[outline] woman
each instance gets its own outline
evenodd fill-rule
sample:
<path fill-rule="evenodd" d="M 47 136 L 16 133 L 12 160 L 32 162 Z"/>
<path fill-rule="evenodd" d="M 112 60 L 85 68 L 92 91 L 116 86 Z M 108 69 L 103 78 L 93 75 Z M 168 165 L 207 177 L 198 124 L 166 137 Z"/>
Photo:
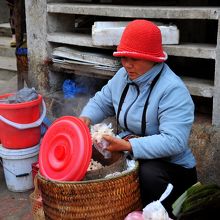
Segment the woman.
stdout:
<path fill-rule="evenodd" d="M 112 53 L 116 57 L 121 57 L 121 62 L 123 66 L 105 86 L 90 100 L 81 113 L 80 117 L 87 125 L 99 123 L 104 119 L 110 116 L 116 115 L 116 119 L 122 130 L 118 135 L 122 138 L 117 138 L 109 136 L 103 136 L 109 142 L 108 151 L 129 151 L 140 163 L 140 169 L 139 173 L 142 201 L 144 206 L 151 202 L 159 199 L 169 183 L 173 184 L 173 189 L 171 193 L 162 203 L 172 218 L 173 218 L 171 205 L 188 187 L 197 182 L 196 165 L 195 159 L 188 145 L 188 141 L 194 117 L 194 105 L 189 92 L 184 84 L 178 76 L 163 62 L 167 59 L 167 55 L 162 48 L 162 39 L 160 30 L 156 25 L 149 21 L 145 20 L 134 20 L 128 24 L 124 31 L 119 45 L 116 52 Z"/>

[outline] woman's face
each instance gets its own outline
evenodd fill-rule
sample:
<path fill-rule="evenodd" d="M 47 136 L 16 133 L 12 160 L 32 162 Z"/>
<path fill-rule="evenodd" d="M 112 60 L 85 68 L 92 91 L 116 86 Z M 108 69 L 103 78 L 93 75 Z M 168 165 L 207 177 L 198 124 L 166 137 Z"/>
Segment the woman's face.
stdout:
<path fill-rule="evenodd" d="M 144 74 L 148 71 L 154 66 L 155 62 L 145 60 L 141 59 L 137 59 L 126 57 L 122 57 L 121 60 L 121 62 L 123 66 L 126 70 L 128 74 L 130 79 L 133 80 Z"/>

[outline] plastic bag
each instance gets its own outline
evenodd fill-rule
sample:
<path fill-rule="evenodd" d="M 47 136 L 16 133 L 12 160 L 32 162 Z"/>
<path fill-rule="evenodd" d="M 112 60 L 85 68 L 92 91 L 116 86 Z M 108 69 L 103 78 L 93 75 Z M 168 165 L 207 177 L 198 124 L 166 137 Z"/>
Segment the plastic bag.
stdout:
<path fill-rule="evenodd" d="M 115 136 L 113 132 L 112 126 L 111 123 L 108 125 L 104 123 L 99 123 L 101 124 L 96 124 L 93 126 L 91 126 L 91 133 L 93 144 L 94 147 L 103 155 L 105 159 L 111 158 L 111 152 L 110 152 L 105 148 L 107 148 L 109 144 L 103 137 L 103 135 L 108 135 Z"/>
<path fill-rule="evenodd" d="M 18 91 L 14 94 L 5 99 L 4 99 L 0 102 L 12 104 L 21 103 L 32 101 L 38 99 L 38 94 L 34 88 L 27 88 L 25 87 Z"/>
<path fill-rule="evenodd" d="M 143 210 L 143 214 L 144 220 L 168 220 L 170 219 L 166 210 L 161 203 L 171 192 L 173 188 L 173 185 L 169 183 L 165 191 L 162 195 L 159 200 L 151 202 L 151 203 L 146 206 Z"/>
<path fill-rule="evenodd" d="M 106 140 L 102 139 L 99 143 L 95 142 L 93 142 L 93 146 L 103 155 L 105 159 L 111 158 L 111 152 L 106 149 L 107 148 L 109 144 Z"/>
<path fill-rule="evenodd" d="M 142 212 L 143 211 L 134 211 L 130 213 L 129 213 L 124 220 L 144 220 L 144 218 Z"/>
<path fill-rule="evenodd" d="M 77 94 L 79 94 L 83 93 L 83 94 L 87 92 L 87 89 L 78 85 L 77 85 L 75 81 L 70 79 L 66 79 L 63 84 L 62 88 L 63 90 L 65 100 L 66 99 L 74 98 Z"/>
<path fill-rule="evenodd" d="M 144 220 L 169 220 L 169 217 L 167 212 L 163 206 L 160 201 L 155 201 L 153 202 L 152 202 L 146 206 L 143 210 L 143 212 Z"/>

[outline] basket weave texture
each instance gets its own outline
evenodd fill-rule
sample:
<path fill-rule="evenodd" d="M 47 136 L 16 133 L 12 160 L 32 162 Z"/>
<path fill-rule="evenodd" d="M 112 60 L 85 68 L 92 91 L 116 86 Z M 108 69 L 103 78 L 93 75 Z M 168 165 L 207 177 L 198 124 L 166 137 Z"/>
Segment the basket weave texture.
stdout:
<path fill-rule="evenodd" d="M 34 220 L 45 220 L 45 218 L 44 213 L 42 200 L 41 193 L 38 187 L 37 181 L 37 177 L 35 177 L 34 180 L 34 184 L 35 188 L 33 193 L 31 193 L 29 197 L 30 199 L 32 211 L 32 215 Z"/>
<path fill-rule="evenodd" d="M 74 182 L 66 182 L 47 180 L 38 173 L 37 177 L 40 189 L 41 189 L 43 201 L 43 206 L 46 219 L 51 219 L 55 220 L 59 219 L 66 220 L 74 219 L 81 220 L 79 219 L 94 220 L 123 220 L 131 212 L 135 210 L 139 210 L 142 208 L 140 196 L 138 173 L 138 161 L 135 168 L 125 174 L 121 174 L 116 177 L 95 180 Z"/>

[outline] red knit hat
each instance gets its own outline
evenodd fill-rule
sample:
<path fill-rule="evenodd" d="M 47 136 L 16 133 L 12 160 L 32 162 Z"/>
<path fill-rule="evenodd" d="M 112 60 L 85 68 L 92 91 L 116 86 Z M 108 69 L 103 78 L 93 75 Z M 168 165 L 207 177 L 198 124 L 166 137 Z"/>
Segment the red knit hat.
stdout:
<path fill-rule="evenodd" d="M 113 52 L 113 56 L 118 57 L 129 57 L 138 59 L 142 59 L 157 62 L 164 62 L 167 58 L 167 54 L 163 51 L 162 44 L 162 38 L 160 29 L 153 23 L 149 21 L 145 20 L 134 20 L 128 24 L 123 33 L 119 44 L 117 48 L 117 52 Z"/>

